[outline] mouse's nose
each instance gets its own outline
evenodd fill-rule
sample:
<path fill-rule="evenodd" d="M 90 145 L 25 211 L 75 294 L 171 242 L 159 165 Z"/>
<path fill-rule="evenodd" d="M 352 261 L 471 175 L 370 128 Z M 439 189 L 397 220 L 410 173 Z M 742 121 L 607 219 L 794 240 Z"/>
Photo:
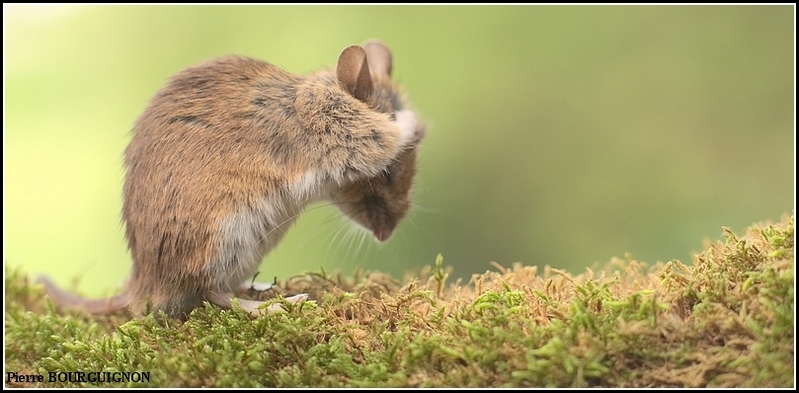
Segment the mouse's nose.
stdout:
<path fill-rule="evenodd" d="M 389 239 L 392 234 L 393 231 L 389 229 L 382 229 L 378 228 L 373 230 L 373 234 L 376 239 L 381 242 L 383 242 Z"/>

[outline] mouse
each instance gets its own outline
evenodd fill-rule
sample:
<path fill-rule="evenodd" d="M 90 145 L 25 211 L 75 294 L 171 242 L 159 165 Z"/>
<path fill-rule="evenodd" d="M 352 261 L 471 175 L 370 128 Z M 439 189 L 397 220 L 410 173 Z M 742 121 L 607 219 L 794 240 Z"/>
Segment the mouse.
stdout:
<path fill-rule="evenodd" d="M 326 202 L 336 205 L 342 214 L 370 232 L 378 242 L 386 242 L 410 208 L 418 147 L 426 131 L 398 85 L 391 78 L 393 63 L 391 50 L 382 41 L 370 40 L 361 45 L 349 45 L 341 51 L 335 67 L 302 75 L 291 73 L 267 62 L 235 54 L 216 58 L 178 72 L 155 94 L 134 124 L 125 154 L 122 219 L 133 268 L 120 294 L 103 299 L 87 299 L 59 288 L 45 275 L 38 279 L 57 308 L 77 308 L 96 315 L 123 310 L 139 316 L 162 310 L 169 317 L 185 320 L 192 310 L 207 302 L 229 310 L 236 299 L 241 308 L 257 316 L 280 309 L 279 303 L 265 309 L 262 302 L 238 298 L 236 293 L 252 287 L 247 280 L 255 275 L 265 256 L 276 246 L 309 203 Z M 296 304 L 308 299 L 305 293 L 285 299 Z"/>

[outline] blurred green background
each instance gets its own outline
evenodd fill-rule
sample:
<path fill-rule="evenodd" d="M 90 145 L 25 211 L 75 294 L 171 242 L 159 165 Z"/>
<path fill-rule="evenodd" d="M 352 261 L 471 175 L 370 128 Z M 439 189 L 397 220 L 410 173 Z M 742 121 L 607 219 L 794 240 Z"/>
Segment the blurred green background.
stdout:
<path fill-rule="evenodd" d="M 310 270 L 352 272 L 355 267 L 383 270 L 397 277 L 431 263 L 439 252 L 458 278 L 492 269 L 488 262 L 548 265 L 573 271 L 629 253 L 643 261 L 689 260 L 705 238 L 718 239 L 723 225 L 740 231 L 755 221 L 774 220 L 794 210 L 794 8 L 790 6 L 97 6 L 4 6 L 4 211 L 4 261 L 34 274 L 48 272 L 65 285 L 80 276 L 80 289 L 89 294 L 107 294 L 119 287 L 131 268 L 120 221 L 123 152 L 133 123 L 149 99 L 171 74 L 209 58 L 232 53 L 260 58 L 299 74 L 333 65 L 343 47 L 377 36 L 391 46 L 395 58 L 394 74 L 429 127 L 420 158 L 415 212 L 402 223 L 389 243 L 381 245 L 355 231 L 329 206 L 307 212 L 276 250 L 265 259 L 260 278 L 266 281 Z"/>

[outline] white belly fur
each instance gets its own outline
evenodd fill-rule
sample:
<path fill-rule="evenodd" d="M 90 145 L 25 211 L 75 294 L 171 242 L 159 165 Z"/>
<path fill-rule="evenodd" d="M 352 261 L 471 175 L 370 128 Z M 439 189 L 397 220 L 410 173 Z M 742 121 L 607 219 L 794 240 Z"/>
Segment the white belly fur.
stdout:
<path fill-rule="evenodd" d="M 252 278 L 264 258 L 272 248 L 276 246 L 308 203 L 318 200 L 323 194 L 319 186 L 319 177 L 315 172 L 311 171 L 298 178 L 289 188 L 289 192 L 268 198 L 264 197 L 257 205 L 256 209 L 248 208 L 237 212 L 222 221 L 219 228 L 220 237 L 219 254 L 211 257 L 212 261 L 207 268 L 211 276 L 216 277 L 221 292 L 232 292 L 239 288 L 241 284 Z"/>

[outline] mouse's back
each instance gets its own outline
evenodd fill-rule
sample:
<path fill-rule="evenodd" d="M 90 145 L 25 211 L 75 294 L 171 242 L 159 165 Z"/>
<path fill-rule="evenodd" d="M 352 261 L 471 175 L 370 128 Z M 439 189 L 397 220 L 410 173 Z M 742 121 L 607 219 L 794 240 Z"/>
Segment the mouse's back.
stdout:
<path fill-rule="evenodd" d="M 134 314 L 144 310 L 143 298 L 172 314 L 188 311 L 200 303 L 206 290 L 220 286 L 220 282 L 240 282 L 260 264 L 263 251 L 277 243 L 284 232 L 277 224 L 300 211 L 290 203 L 279 203 L 281 192 L 311 164 L 287 160 L 279 134 L 299 133 L 301 127 L 294 117 L 285 114 L 295 104 L 292 92 L 302 79 L 266 62 L 242 56 L 227 56 L 208 61 L 175 74 L 154 96 L 134 126 L 131 140 L 125 152 L 126 173 L 124 189 L 123 217 L 130 251 L 134 262 L 129 286 Z M 244 254 L 237 250 L 252 250 Z"/>

